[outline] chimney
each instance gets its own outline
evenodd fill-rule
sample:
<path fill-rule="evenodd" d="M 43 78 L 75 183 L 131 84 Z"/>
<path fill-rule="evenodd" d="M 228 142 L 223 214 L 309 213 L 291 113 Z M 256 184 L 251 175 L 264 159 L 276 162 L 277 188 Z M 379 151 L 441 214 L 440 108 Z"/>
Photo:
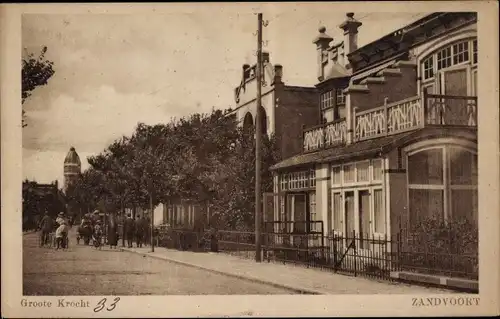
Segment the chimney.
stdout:
<path fill-rule="evenodd" d="M 249 70 L 250 66 L 249 64 L 244 64 L 242 67 L 243 81 L 246 81 L 249 77 L 249 72 L 250 74 Z"/>
<path fill-rule="evenodd" d="M 275 65 L 274 66 L 274 84 L 278 83 L 282 83 L 283 72 L 283 68 L 282 65 L 278 64 L 277 64 Z"/>
<path fill-rule="evenodd" d="M 345 57 L 347 60 L 347 55 L 354 51 L 358 48 L 357 40 L 358 28 L 363 24 L 354 18 L 354 13 L 346 13 L 346 20 L 338 27 L 344 31 L 344 51 Z"/>
<path fill-rule="evenodd" d="M 318 80 L 321 81 L 324 79 L 324 66 L 328 61 L 328 55 L 325 50 L 329 47 L 329 43 L 334 39 L 326 34 L 326 28 L 323 26 L 318 29 L 319 34 L 313 41 L 314 44 L 316 44 L 317 52 L 317 68 Z"/>
<path fill-rule="evenodd" d="M 268 52 L 262 52 L 262 62 L 263 64 L 271 62 L 270 61 L 270 57 Z"/>

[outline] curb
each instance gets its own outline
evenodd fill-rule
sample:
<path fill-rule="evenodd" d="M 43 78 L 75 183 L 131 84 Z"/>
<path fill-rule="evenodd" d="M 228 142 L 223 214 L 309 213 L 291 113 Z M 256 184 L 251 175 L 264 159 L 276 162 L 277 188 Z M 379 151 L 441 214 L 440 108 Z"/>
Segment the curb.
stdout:
<path fill-rule="evenodd" d="M 145 256 L 182 265 L 193 268 L 204 270 L 213 273 L 235 278 L 267 285 L 279 288 L 290 290 L 300 294 L 323 295 L 327 293 L 305 288 L 300 288 L 282 284 L 280 284 L 248 276 L 235 274 L 217 270 L 211 268 L 205 267 L 195 264 L 190 263 L 168 258 L 169 257 L 152 255 L 150 252 L 144 253 L 124 248 L 120 248 L 120 251 L 128 252 Z"/>

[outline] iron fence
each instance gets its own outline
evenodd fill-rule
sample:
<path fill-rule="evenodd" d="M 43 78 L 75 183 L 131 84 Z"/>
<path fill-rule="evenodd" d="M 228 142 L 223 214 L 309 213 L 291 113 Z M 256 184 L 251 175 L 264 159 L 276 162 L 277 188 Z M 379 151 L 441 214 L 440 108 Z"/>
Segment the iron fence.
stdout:
<path fill-rule="evenodd" d="M 431 246 L 425 245 L 426 241 L 422 238 L 425 234 L 411 236 L 407 233 L 400 233 L 394 236 L 367 235 L 356 233 L 325 236 L 319 233 L 307 233 L 297 232 L 293 233 L 265 232 L 262 236 L 262 253 L 264 261 L 299 265 L 310 268 L 316 268 L 344 274 L 388 280 L 392 280 L 391 272 L 410 272 L 464 278 L 478 280 L 478 258 L 477 253 L 451 252 Z M 158 242 L 160 246 L 181 250 L 218 252 L 251 259 L 255 259 L 255 232 L 215 230 L 207 230 L 198 232 L 182 230 L 170 230 L 170 234 Z"/>

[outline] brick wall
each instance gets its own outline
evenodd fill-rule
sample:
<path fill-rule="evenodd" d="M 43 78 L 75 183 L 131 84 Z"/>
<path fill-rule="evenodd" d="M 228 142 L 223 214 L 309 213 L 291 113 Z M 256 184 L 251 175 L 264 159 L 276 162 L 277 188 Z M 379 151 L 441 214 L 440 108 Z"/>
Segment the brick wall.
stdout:
<path fill-rule="evenodd" d="M 281 151 L 281 158 L 284 159 L 302 153 L 303 149 L 302 132 L 303 134 L 302 126 L 311 126 L 319 124 L 319 110 L 318 101 L 319 97 L 316 89 L 306 89 L 285 87 L 281 86 L 276 88 L 276 96 L 279 97 L 279 102 L 277 102 L 276 115 L 275 119 L 276 123 L 276 134 L 277 142 Z"/>
<path fill-rule="evenodd" d="M 382 76 L 384 80 L 383 83 L 369 83 L 365 85 L 369 88 L 367 92 L 351 92 L 351 105 L 354 107 L 358 107 L 357 111 L 363 111 L 372 108 L 380 107 L 384 105 L 384 100 L 387 96 L 389 103 L 396 102 L 417 95 L 418 90 L 417 85 L 417 75 L 415 67 L 403 67 L 398 70 L 402 73 L 398 75 L 388 74 Z"/>

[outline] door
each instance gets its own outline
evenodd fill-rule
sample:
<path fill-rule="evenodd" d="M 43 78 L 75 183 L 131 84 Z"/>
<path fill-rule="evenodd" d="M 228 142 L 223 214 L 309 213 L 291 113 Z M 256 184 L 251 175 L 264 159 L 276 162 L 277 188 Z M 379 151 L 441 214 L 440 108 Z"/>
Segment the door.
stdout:
<path fill-rule="evenodd" d="M 293 213 L 293 218 L 294 224 L 293 231 L 297 233 L 306 233 L 307 227 L 307 202 L 305 194 L 295 194 L 294 197 Z"/>
<path fill-rule="evenodd" d="M 359 212 L 359 247 L 363 249 L 369 248 L 369 240 L 371 236 L 370 225 L 370 192 L 367 190 L 360 190 L 358 198 L 359 200 L 358 206 Z"/>
<path fill-rule="evenodd" d="M 462 67 L 445 70 L 440 74 L 441 80 L 441 94 L 448 96 L 461 96 L 465 97 L 470 95 L 468 81 L 468 76 L 470 73 L 470 67 L 463 67 Z M 453 98 L 445 98 L 443 114 L 442 120 L 444 125 L 467 125 L 468 121 L 467 99 Z"/>
<path fill-rule="evenodd" d="M 351 238 L 356 229 L 355 224 L 355 195 L 354 191 L 348 191 L 346 192 L 345 193 L 345 214 L 344 219 L 346 222 L 346 226 L 345 230 L 347 238 Z"/>

